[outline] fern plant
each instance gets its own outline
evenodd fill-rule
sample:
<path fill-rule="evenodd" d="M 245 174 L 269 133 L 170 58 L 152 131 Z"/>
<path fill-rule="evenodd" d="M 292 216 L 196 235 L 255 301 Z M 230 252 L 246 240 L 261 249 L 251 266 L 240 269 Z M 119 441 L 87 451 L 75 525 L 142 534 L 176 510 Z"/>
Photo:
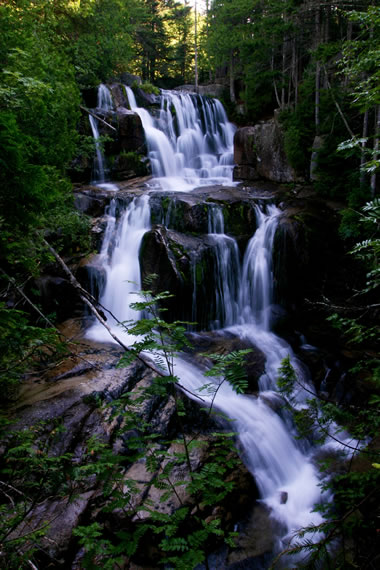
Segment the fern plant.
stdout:
<path fill-rule="evenodd" d="M 222 519 L 220 507 L 234 488 L 234 481 L 226 481 L 227 477 L 240 462 L 234 444 L 235 433 L 214 431 L 205 436 L 200 433 L 191 436 L 186 427 L 189 422 L 180 381 L 175 372 L 175 360 L 180 352 L 191 347 L 186 334 L 185 322 L 168 323 L 163 318 L 159 303 L 171 296 L 167 291 L 154 296 L 150 289 L 140 292 L 140 300 L 130 305 L 145 316 L 139 321 L 122 323 L 124 330 L 138 338 L 120 360 L 118 367 L 127 366 L 143 352 L 152 359 L 156 371 L 150 383 L 136 392 L 124 394 L 112 406 L 111 420 L 119 423 L 118 436 L 128 441 L 128 449 L 121 459 L 108 462 L 109 450 L 91 442 L 90 461 L 84 468 L 84 473 L 103 477 L 106 513 L 120 508 L 125 514 L 125 527 L 110 536 L 101 525 L 79 528 L 75 533 L 86 552 L 83 562 L 85 568 L 92 568 L 95 560 L 98 565 L 116 563 L 120 554 L 139 557 L 145 535 L 155 546 L 155 563 L 168 567 L 188 570 L 203 562 L 208 569 L 207 554 L 221 539 L 232 545 L 236 534 Z M 247 384 L 244 372 L 244 359 L 249 349 L 222 355 L 208 355 L 215 363 L 205 376 L 210 379 L 199 393 L 191 395 L 202 403 L 202 396 L 207 390 L 211 405 L 198 413 L 204 413 L 205 423 L 210 418 L 217 393 L 223 383 L 228 381 L 238 393 L 243 392 Z M 151 397 L 163 400 L 169 398 L 173 402 L 177 434 L 172 440 L 159 433 L 143 413 Z M 153 502 L 135 481 L 128 479 L 126 466 L 136 462 L 142 464 L 159 503 Z M 159 506 L 169 502 L 176 506 L 168 512 Z M 200 448 L 208 458 L 199 460 Z M 104 464 L 108 469 L 104 477 Z M 95 532 L 97 540 L 92 540 Z M 101 542 L 102 552 L 98 551 Z"/>

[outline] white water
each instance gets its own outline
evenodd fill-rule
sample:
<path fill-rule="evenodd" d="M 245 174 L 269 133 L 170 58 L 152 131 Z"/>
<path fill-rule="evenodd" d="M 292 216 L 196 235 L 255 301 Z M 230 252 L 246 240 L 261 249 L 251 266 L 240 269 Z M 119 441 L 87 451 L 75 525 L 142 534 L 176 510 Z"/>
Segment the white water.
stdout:
<path fill-rule="evenodd" d="M 109 90 L 106 85 L 102 84 L 100 84 L 98 88 L 97 107 L 99 109 L 100 109 L 105 112 L 109 112 L 114 110 L 114 106 L 111 94 Z"/>
<path fill-rule="evenodd" d="M 141 284 L 139 258 L 139 250 L 143 236 L 150 228 L 150 218 L 149 197 L 145 195 L 133 199 L 117 224 L 116 216 L 115 203 L 111 204 L 108 214 L 109 217 L 101 252 L 101 263 L 106 273 L 106 283 L 104 291 L 100 299 L 101 304 L 117 317 L 118 321 L 136 321 L 141 317 L 140 313 L 130 308 L 130 304 L 140 299 L 135 293 L 141 290 Z M 108 332 L 100 323 L 95 323 L 87 332 L 88 337 L 100 342 L 113 342 Z M 127 344 L 133 343 L 136 339 L 123 332 L 112 317 L 107 316 L 108 323 L 118 336 Z"/>
<path fill-rule="evenodd" d="M 236 129 L 228 120 L 222 104 L 217 100 L 204 98 L 194 94 L 166 91 L 161 91 L 161 105 L 158 117 L 152 117 L 146 109 L 138 107 L 132 88 L 125 86 L 130 108 L 140 116 L 144 130 L 148 148 L 148 152 L 153 174 L 152 187 L 172 191 L 188 191 L 198 186 L 223 185 L 235 185 L 232 181 L 233 159 L 233 137 Z"/>
<path fill-rule="evenodd" d="M 221 206 L 210 205 L 208 212 L 208 228 L 209 236 L 214 243 L 215 249 L 215 256 L 218 270 L 216 276 L 215 290 L 216 304 L 216 320 L 211 324 L 211 328 L 217 329 L 223 326 L 229 326 L 238 322 L 239 309 L 238 300 L 238 291 L 241 281 L 241 272 L 238 246 L 235 239 L 232 238 L 224 233 L 224 218 Z"/>
<path fill-rule="evenodd" d="M 302 383 L 307 386 L 308 380 L 288 344 L 271 331 L 272 295 L 273 282 L 272 267 L 272 246 L 280 212 L 274 205 L 256 207 L 257 229 L 247 247 L 241 263 L 236 240 L 225 234 L 222 208 L 209 205 L 209 240 L 214 243 L 216 264 L 215 318 L 210 325 L 214 328 L 224 327 L 225 332 L 231 333 L 260 348 L 266 357 L 265 372 L 259 380 L 260 393 L 258 397 L 237 395 L 227 383 L 222 385 L 215 399 L 215 405 L 232 418 L 242 446 L 244 460 L 254 476 L 261 494 L 261 499 L 271 510 L 272 515 L 280 524 L 279 549 L 284 547 L 294 531 L 307 525 L 321 523 L 322 517 L 311 510 L 321 497 L 317 474 L 310 457 L 312 450 L 294 439 L 294 427 L 271 409 L 267 402 L 279 403 L 279 396 L 275 393 L 279 367 L 283 358 L 289 355 Z M 203 184 L 231 183 L 231 151 L 233 132 L 217 103 L 200 99 L 201 112 L 196 104 L 196 96 L 163 92 L 159 117 L 154 119 L 145 109 L 138 108 L 132 91 L 126 87 L 131 108 L 141 117 L 145 132 L 154 176 L 154 184 L 168 190 L 188 190 Z M 120 321 L 139 319 L 139 313 L 128 307 L 136 298 L 133 292 L 140 289 L 140 273 L 138 254 L 143 234 L 150 228 L 149 197 L 134 198 L 119 221 L 116 220 L 115 205 L 110 207 L 108 224 L 101 253 L 103 266 L 106 273 L 106 285 L 100 302 L 115 314 Z M 185 388 L 195 393 L 206 383 L 200 366 L 179 358 L 176 362 L 176 372 Z M 88 332 L 89 337 L 99 341 L 113 342 L 107 331 L 100 325 L 94 325 Z M 303 405 L 308 393 L 300 387 L 294 396 L 299 406 Z M 132 343 L 135 339 L 121 333 L 120 328 L 113 323 L 115 333 L 127 343 Z M 193 303 L 196 307 L 196 290 L 194 285 Z M 202 391 L 202 398 L 209 397 Z"/>
<path fill-rule="evenodd" d="M 91 183 L 108 190 L 118 190 L 118 187 L 114 184 L 107 182 L 108 170 L 106 167 L 106 160 L 99 139 L 100 137 L 98 124 L 99 122 L 96 118 L 89 114 L 89 120 L 95 143 L 95 154 L 93 168 L 93 174 Z M 103 84 L 100 84 L 98 88 L 97 105 L 97 109 L 103 113 L 107 113 L 114 110 L 111 94 L 107 87 Z"/>
<path fill-rule="evenodd" d="M 223 308 L 219 316 L 226 326 L 225 330 L 260 348 L 266 358 L 265 372 L 259 382 L 261 394 L 257 398 L 237 395 L 228 384 L 222 384 L 215 399 L 215 405 L 234 420 L 234 426 L 244 450 L 244 461 L 255 477 L 263 502 L 270 507 L 273 516 L 282 526 L 283 532 L 279 540 L 278 549 L 284 548 L 294 531 L 305 526 L 322 522 L 321 514 L 311 512 L 315 503 L 322 499 L 316 470 L 307 454 L 293 437 L 292 429 L 267 405 L 268 401 L 278 402 L 278 396 L 275 392 L 279 369 L 282 359 L 289 355 L 292 363 L 304 385 L 308 383 L 289 345 L 270 331 L 272 292 L 272 249 L 274 236 L 280 212 L 275 206 L 269 205 L 266 209 L 256 206 L 257 229 L 247 246 L 241 269 L 238 265 L 237 243 L 230 237 L 225 235 L 222 211 L 217 208 L 210 209 L 209 230 L 216 243 L 218 265 L 217 286 L 220 302 L 230 303 L 229 307 Z M 196 394 L 205 381 L 198 367 L 184 360 L 176 362 L 177 374 L 186 388 Z M 300 388 L 294 396 L 301 405 L 308 394 Z"/>
<path fill-rule="evenodd" d="M 271 401 L 279 403 L 275 390 L 279 367 L 283 358 L 290 354 L 293 366 L 298 367 L 289 345 L 270 331 L 270 316 L 272 280 L 271 271 L 271 254 L 273 238 L 280 210 L 269 205 L 266 212 L 257 206 L 257 217 L 258 229 L 248 244 L 241 269 L 235 240 L 224 234 L 224 223 L 221 210 L 216 207 L 210 209 L 209 225 L 210 237 L 214 239 L 219 272 L 217 276 L 220 319 L 228 325 L 227 331 L 241 337 L 261 349 L 266 358 L 265 373 L 260 380 L 260 393 L 259 397 L 237 395 L 227 383 L 221 385 L 213 404 L 232 418 L 243 450 L 243 459 L 254 476 L 261 494 L 261 499 L 271 510 L 273 518 L 279 522 L 282 530 L 278 538 L 278 550 L 284 548 L 294 531 L 305 526 L 322 522 L 322 516 L 312 511 L 313 506 L 321 497 L 317 474 L 308 454 L 294 438 L 292 430 L 267 403 Z M 149 211 L 148 196 L 133 199 L 117 226 L 114 211 L 110 208 L 108 225 L 101 253 L 107 276 L 106 286 L 100 302 L 112 311 L 120 321 L 139 318 L 139 314 L 128 307 L 136 299 L 133 292 L 140 289 L 140 272 L 138 260 L 138 253 L 143 234 L 149 229 Z M 175 368 L 182 385 L 195 394 L 206 382 L 202 368 L 178 357 Z M 111 341 L 108 332 L 100 325 L 94 325 L 88 332 L 89 337 L 98 341 Z M 135 339 L 123 334 L 115 324 L 115 333 L 127 343 L 132 343 Z M 116 227 L 116 243 L 112 246 L 112 237 Z M 298 398 L 301 403 L 305 396 L 300 389 Z M 202 392 L 202 397 L 211 401 L 211 397 Z M 137 285 L 132 285 L 127 281 L 134 281 Z"/>

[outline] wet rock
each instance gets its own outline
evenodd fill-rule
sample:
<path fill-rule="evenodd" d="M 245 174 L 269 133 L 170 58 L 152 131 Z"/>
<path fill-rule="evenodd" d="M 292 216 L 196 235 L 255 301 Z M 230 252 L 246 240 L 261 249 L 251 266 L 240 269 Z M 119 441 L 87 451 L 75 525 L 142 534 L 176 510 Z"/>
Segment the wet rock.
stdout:
<path fill-rule="evenodd" d="M 160 226 L 156 226 L 145 234 L 140 249 L 140 265 L 143 279 L 149 275 L 157 274 L 158 278 L 153 285 L 153 292 L 168 291 L 175 296 L 162 304 L 169 310 L 168 317 L 185 320 L 195 320 L 200 324 L 206 322 L 206 314 L 210 316 L 207 306 L 202 311 L 202 300 L 198 302 L 200 311 L 193 314 L 192 300 L 194 279 L 199 289 L 200 299 L 203 299 L 203 294 L 211 291 L 214 260 L 211 244 L 207 241 L 207 235 L 202 238 L 178 233 Z M 209 283 L 203 281 L 208 278 L 210 279 Z"/>
<path fill-rule="evenodd" d="M 268 121 L 263 121 L 252 127 L 244 127 L 237 130 L 234 139 L 234 159 L 238 166 L 243 165 L 247 165 L 255 169 L 256 172 L 250 171 L 255 176 L 257 175 L 263 178 L 275 182 L 284 183 L 300 181 L 302 179 L 289 164 L 284 147 L 284 137 L 282 129 L 276 117 Z M 250 172 L 242 170 L 243 175 Z"/>
<path fill-rule="evenodd" d="M 17 535 L 15 533 L 9 537 L 14 539 L 19 535 L 30 534 L 31 532 L 40 528 L 46 528 L 46 534 L 40 541 L 44 556 L 49 555 L 47 556 L 56 561 L 60 565 L 64 564 L 64 559 L 70 547 L 72 540 L 72 532 L 80 523 L 81 519 L 89 504 L 94 494 L 93 490 L 80 494 L 71 500 L 59 500 L 57 501 L 47 500 L 35 507 L 26 517 L 24 521 L 19 527 Z M 23 548 L 29 548 L 33 545 L 27 540 Z"/>
<path fill-rule="evenodd" d="M 101 260 L 101 256 L 97 254 L 92 254 L 81 260 L 76 271 L 76 277 L 85 290 L 92 294 L 97 299 L 99 299 L 104 289 L 106 282 L 106 272 Z M 105 228 L 102 229 L 104 233 Z"/>
<path fill-rule="evenodd" d="M 149 161 L 143 156 L 132 151 L 133 152 L 123 152 L 116 157 L 113 163 L 112 168 L 113 178 L 117 180 L 126 180 L 135 178 L 141 176 L 146 176 L 149 172 Z"/>
<path fill-rule="evenodd" d="M 227 93 L 226 85 L 221 84 L 211 84 L 207 85 L 199 85 L 197 92 L 201 95 L 215 97 L 219 99 L 224 97 Z M 182 85 L 175 88 L 174 90 L 183 91 L 192 93 L 196 93 L 196 86 L 193 84 L 185 84 L 187 85 Z"/>
<path fill-rule="evenodd" d="M 39 292 L 39 302 L 45 315 L 55 314 L 58 321 L 63 321 L 70 317 L 77 312 L 82 312 L 82 303 L 77 292 L 73 288 L 67 279 L 56 275 L 44 275 L 35 280 L 35 285 Z"/>
<path fill-rule="evenodd" d="M 137 104 L 139 107 L 160 106 L 160 98 L 157 94 L 147 92 L 146 90 L 139 87 L 134 88 L 134 92 L 136 99 Z"/>
<path fill-rule="evenodd" d="M 93 246 L 94 250 L 100 252 L 103 240 L 104 235 L 107 225 L 108 220 L 108 216 L 103 216 L 99 218 L 93 218 L 91 221 L 91 239 Z"/>
<path fill-rule="evenodd" d="M 283 490 L 280 494 L 280 504 L 286 504 L 288 499 L 288 493 L 284 491 Z"/>
<path fill-rule="evenodd" d="M 234 167 L 233 174 L 233 179 L 236 180 L 244 180 L 255 181 L 260 179 L 260 177 L 255 167 L 253 166 L 247 165 L 243 164 L 245 165 L 238 165 Z"/>
<path fill-rule="evenodd" d="M 128 100 L 126 95 L 125 90 L 123 85 L 119 83 L 114 83 L 110 85 L 108 85 L 108 86 L 111 92 L 112 97 L 115 107 L 116 108 L 120 107 L 129 108 Z"/>
<path fill-rule="evenodd" d="M 256 131 L 254 127 L 247 126 L 237 129 L 234 136 L 234 161 L 238 166 L 245 165 L 255 168 L 257 160 L 257 152 L 255 138 Z"/>
<path fill-rule="evenodd" d="M 310 201 L 302 204 L 297 208 L 288 208 L 281 217 L 275 235 L 273 249 L 275 298 L 284 308 L 293 308 L 300 304 L 305 297 L 319 295 L 321 285 L 324 281 L 331 264 L 336 264 L 336 256 L 340 254 L 332 247 L 333 243 L 337 249 L 340 243 L 336 234 L 335 214 L 323 204 Z"/>
<path fill-rule="evenodd" d="M 138 86 L 142 84 L 142 80 L 140 76 L 134 75 L 130 73 L 124 72 L 120 74 L 119 78 L 121 83 L 131 87 L 135 82 Z"/>
<path fill-rule="evenodd" d="M 134 112 L 122 107 L 118 107 L 116 114 L 118 125 L 118 132 L 120 148 L 123 151 L 143 151 L 145 147 L 145 137 L 140 117 Z"/>
<path fill-rule="evenodd" d="M 239 525 L 239 536 L 236 540 L 236 546 L 228 555 L 226 567 L 229 570 L 237 570 L 241 568 L 255 568 L 264 570 L 269 567 L 272 558 L 272 554 L 275 544 L 275 534 L 269 510 L 265 505 L 255 505 L 249 517 Z"/>
<path fill-rule="evenodd" d="M 98 217 L 103 216 L 105 208 L 108 205 L 113 194 L 103 188 L 94 186 L 85 186 L 74 190 L 74 204 L 77 210 L 92 217 Z"/>
<path fill-rule="evenodd" d="M 206 202 L 190 194 L 182 194 L 179 196 L 168 196 L 157 192 L 157 195 L 151 198 L 152 218 L 155 223 L 165 223 L 166 226 L 179 232 L 192 233 L 207 233 L 208 229 L 208 208 Z"/>
<path fill-rule="evenodd" d="M 232 189 L 225 189 L 214 193 L 210 192 L 205 196 L 195 191 L 190 194 L 181 193 L 177 196 L 170 197 L 160 193 L 151 198 L 152 218 L 155 223 L 165 223 L 166 226 L 179 232 L 207 234 L 209 230 L 209 217 L 211 209 L 215 206 L 222 208 L 226 233 L 233 236 L 252 235 L 256 228 L 256 222 L 254 206 L 254 201 L 248 197 L 246 193 Z"/>
<path fill-rule="evenodd" d="M 204 355 L 209 355 L 212 362 L 212 354 L 228 354 L 233 351 L 241 350 L 249 348 L 252 351 L 245 356 L 245 369 L 249 387 L 247 393 L 257 393 L 258 389 L 258 380 L 265 371 L 265 357 L 261 350 L 244 340 L 228 332 L 220 332 L 217 331 L 213 332 L 189 333 L 189 339 L 193 345 L 196 359 L 201 362 L 208 362 Z M 197 356 L 197 353 L 201 353 L 203 356 Z"/>

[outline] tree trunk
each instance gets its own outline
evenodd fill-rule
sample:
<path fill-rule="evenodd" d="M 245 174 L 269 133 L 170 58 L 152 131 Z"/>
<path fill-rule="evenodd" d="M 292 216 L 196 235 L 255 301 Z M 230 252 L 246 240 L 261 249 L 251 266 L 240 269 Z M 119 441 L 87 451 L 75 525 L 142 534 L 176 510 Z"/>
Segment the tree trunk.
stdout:
<path fill-rule="evenodd" d="M 230 98 L 232 103 L 236 103 L 235 89 L 234 82 L 234 66 L 233 53 L 231 49 L 230 56 L 230 74 L 229 72 L 230 78 Z"/>
<path fill-rule="evenodd" d="M 379 156 L 379 148 L 380 126 L 380 104 L 375 111 L 375 128 L 374 147 L 374 151 L 373 160 L 377 160 Z M 377 180 L 376 173 L 375 171 L 371 176 L 371 195 L 373 199 L 376 194 L 376 184 Z"/>
<path fill-rule="evenodd" d="M 367 141 L 363 140 L 361 144 L 361 148 L 360 171 L 360 186 L 363 187 L 365 183 L 365 172 L 363 171 L 363 167 L 366 161 L 366 153 L 365 153 Z M 363 121 L 363 126 L 362 137 L 363 139 L 367 139 L 368 133 L 368 117 L 369 113 L 367 108 L 364 114 Z"/>
<path fill-rule="evenodd" d="M 319 134 L 320 122 L 320 79 L 321 71 L 320 62 L 318 61 L 316 62 L 315 83 L 315 132 L 317 136 Z M 320 38 L 321 34 L 320 25 L 321 21 L 320 14 L 320 10 L 319 5 L 316 10 L 315 17 L 315 47 L 317 48 L 320 42 Z"/>
<path fill-rule="evenodd" d="M 280 108 L 281 106 L 281 100 L 280 102 L 278 91 L 276 82 L 274 76 L 273 77 L 273 85 L 276 99 L 278 107 Z M 274 54 L 272 50 L 271 67 L 271 69 L 274 75 Z"/>
<path fill-rule="evenodd" d="M 198 92 L 198 47 L 197 26 L 197 1 L 195 1 L 194 14 L 194 39 L 195 45 L 194 43 L 195 55 L 195 90 L 197 94 Z"/>
<path fill-rule="evenodd" d="M 294 104 L 295 108 L 297 107 L 298 99 L 298 69 L 297 52 L 297 48 L 296 37 L 294 37 L 292 41 L 292 65 L 291 74 L 294 90 Z"/>
<path fill-rule="evenodd" d="M 282 51 L 282 77 L 281 98 L 281 109 L 283 110 L 285 107 L 285 81 L 286 61 L 286 44 L 287 40 L 285 36 L 283 40 Z"/>
<path fill-rule="evenodd" d="M 319 61 L 318 60 L 316 64 L 315 83 L 315 131 L 316 135 L 319 135 L 320 127 L 320 78 L 321 70 Z"/>

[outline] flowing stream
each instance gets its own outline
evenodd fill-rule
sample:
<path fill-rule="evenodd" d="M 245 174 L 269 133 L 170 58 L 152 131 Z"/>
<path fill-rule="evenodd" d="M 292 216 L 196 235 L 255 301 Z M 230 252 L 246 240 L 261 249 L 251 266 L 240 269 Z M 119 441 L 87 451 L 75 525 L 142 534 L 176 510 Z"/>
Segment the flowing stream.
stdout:
<path fill-rule="evenodd" d="M 91 183 L 108 190 L 118 190 L 117 186 L 108 181 L 108 169 L 106 163 L 106 159 L 100 142 L 99 123 L 98 119 L 91 115 L 89 115 L 89 120 L 95 144 L 95 153 L 93 167 L 93 173 Z M 104 114 L 114 111 L 114 107 L 110 91 L 108 89 L 105 84 L 100 84 L 98 88 L 97 106 L 96 110 Z"/>
<path fill-rule="evenodd" d="M 236 241 L 225 233 L 223 212 L 220 206 L 210 204 L 208 209 L 209 219 L 209 241 L 213 244 L 216 262 L 216 311 L 209 328 L 217 328 L 220 334 L 231 333 L 260 348 L 266 359 L 265 372 L 259 380 L 260 393 L 256 396 L 237 395 L 227 383 L 223 383 L 216 396 L 215 406 L 233 419 L 243 452 L 243 459 L 255 478 L 263 502 L 270 508 L 272 516 L 278 523 L 278 549 L 284 548 L 294 531 L 305 526 L 322 522 L 321 515 L 312 511 L 314 505 L 321 497 L 316 469 L 311 460 L 312 448 L 294 438 L 294 428 L 284 415 L 273 410 L 280 400 L 275 387 L 282 358 L 289 356 L 304 385 L 309 382 L 288 344 L 271 331 L 272 295 L 272 246 L 280 212 L 274 205 L 256 205 L 257 229 L 248 244 L 242 262 Z M 223 163 L 230 161 L 231 132 L 228 125 L 221 129 L 219 105 L 203 100 L 201 116 L 192 96 L 163 92 L 159 119 L 153 119 L 145 109 L 138 108 L 132 91 L 127 88 L 131 108 L 140 115 L 144 126 L 155 177 L 162 187 L 169 189 L 189 188 L 203 180 L 219 182 L 227 179 Z M 122 321 L 139 319 L 139 314 L 128 307 L 136 298 L 134 292 L 140 289 L 139 249 L 143 235 L 150 227 L 149 195 L 132 199 L 121 217 L 117 220 L 115 203 L 111 202 L 108 212 L 108 222 L 101 252 L 102 265 L 107 278 L 100 302 Z M 176 360 L 176 373 L 185 387 L 195 394 L 205 383 L 203 369 L 183 357 Z M 93 325 L 86 334 L 97 341 L 111 341 L 109 334 L 101 325 Z M 134 341 L 115 325 L 115 333 L 126 342 Z M 295 396 L 301 406 L 307 396 L 301 388 Z M 188 151 L 189 147 L 194 147 L 199 161 L 195 164 Z M 201 124 L 207 124 L 206 135 L 201 128 Z M 212 153 L 215 148 L 219 150 L 217 159 Z M 175 127 L 172 112 L 174 106 L 176 117 Z M 158 130 L 158 121 L 164 129 Z"/>
<path fill-rule="evenodd" d="M 294 367 L 298 368 L 290 346 L 283 340 L 270 331 L 272 278 L 271 265 L 273 239 L 280 211 L 270 204 L 267 208 L 256 206 L 258 228 L 248 244 L 241 264 L 235 239 L 225 235 L 222 211 L 217 205 L 209 209 L 209 225 L 210 237 L 214 240 L 217 263 L 217 312 L 214 323 L 224 323 L 224 330 L 242 338 L 260 348 L 266 357 L 265 372 L 260 380 L 260 394 L 256 397 L 236 394 L 228 384 L 223 383 L 215 399 L 215 406 L 235 420 L 234 425 L 242 446 L 244 461 L 254 476 L 261 494 L 261 499 L 271 510 L 272 515 L 281 526 L 278 549 L 285 545 L 292 532 L 304 526 L 323 522 L 319 513 L 312 513 L 313 506 L 321 497 L 317 474 L 309 456 L 312 450 L 294 440 L 292 427 L 267 404 L 279 403 L 275 390 L 279 367 L 283 358 L 290 354 Z M 106 284 L 100 302 L 122 321 L 139 319 L 139 314 L 128 306 L 136 299 L 134 292 L 140 288 L 140 275 L 138 253 L 143 235 L 150 227 L 149 196 L 133 198 L 118 223 L 115 217 L 115 207 L 112 203 L 108 212 L 109 220 L 101 253 L 103 265 L 106 275 Z M 176 362 L 176 372 L 185 388 L 196 394 L 205 383 L 204 371 L 197 365 L 179 357 Z M 88 336 L 98 341 L 111 341 L 108 332 L 100 325 L 95 325 L 88 331 Z M 115 326 L 115 333 L 127 343 L 135 341 Z M 297 396 L 301 403 L 305 395 L 301 393 Z"/>
<path fill-rule="evenodd" d="M 125 86 L 130 108 L 140 116 L 145 134 L 153 177 L 150 187 L 173 191 L 188 191 L 198 186 L 223 185 L 232 185 L 233 157 L 233 139 L 235 128 L 228 120 L 222 104 L 217 99 L 210 99 L 193 94 L 161 90 L 160 108 L 156 117 L 145 109 L 137 106 L 135 95 L 131 87 Z"/>

